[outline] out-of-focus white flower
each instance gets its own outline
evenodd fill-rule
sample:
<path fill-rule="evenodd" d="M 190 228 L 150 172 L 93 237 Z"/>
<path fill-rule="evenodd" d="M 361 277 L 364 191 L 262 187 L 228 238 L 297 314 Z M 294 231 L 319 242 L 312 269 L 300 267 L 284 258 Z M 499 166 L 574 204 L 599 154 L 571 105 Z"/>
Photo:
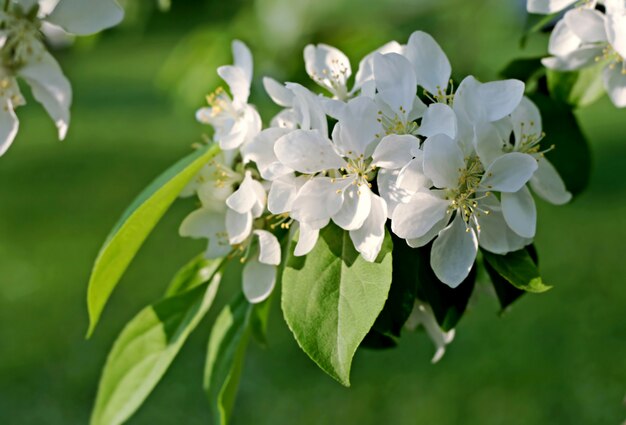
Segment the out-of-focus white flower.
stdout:
<path fill-rule="evenodd" d="M 6 10 L 0 11 L 0 46 L 1 55 L 0 88 L 4 106 L 0 112 L 0 156 L 9 148 L 17 134 L 18 122 L 13 109 L 24 104 L 15 79 L 22 78 L 28 83 L 36 100 L 42 104 L 55 123 L 58 130 L 59 139 L 64 139 L 69 126 L 72 95 L 71 87 L 57 62 L 47 51 L 42 39 L 41 30 L 43 26 L 52 26 L 63 29 L 67 34 L 86 35 L 95 33 L 119 23 L 123 17 L 123 11 L 114 0 L 21 0 L 8 2 Z"/>
<path fill-rule="evenodd" d="M 404 326 L 408 331 L 415 331 L 419 326 L 423 326 L 436 348 L 436 351 L 431 361 L 433 364 L 439 362 L 445 353 L 446 347 L 453 341 L 455 334 L 455 330 L 443 331 L 437 322 L 431 307 L 427 304 L 419 300 L 416 300 L 412 311 Z"/>
<path fill-rule="evenodd" d="M 234 65 L 220 66 L 217 71 L 220 77 L 226 82 L 230 89 L 230 95 L 220 88 L 206 98 L 209 106 L 199 109 L 196 114 L 197 121 L 213 126 L 215 133 L 214 138 L 224 150 L 236 149 L 252 140 L 261 130 L 261 119 L 255 108 L 248 103 L 253 73 L 253 65 L 252 54 L 246 45 L 240 41 L 236 40 L 231 44 L 234 58 Z"/>

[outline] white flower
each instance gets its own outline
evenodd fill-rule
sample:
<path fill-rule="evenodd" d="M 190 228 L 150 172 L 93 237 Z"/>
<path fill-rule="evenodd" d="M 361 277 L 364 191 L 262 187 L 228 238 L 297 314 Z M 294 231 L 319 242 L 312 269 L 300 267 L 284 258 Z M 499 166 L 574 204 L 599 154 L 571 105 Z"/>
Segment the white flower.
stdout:
<path fill-rule="evenodd" d="M 374 170 L 371 164 L 371 155 L 378 141 L 382 128 L 376 118 L 378 110 L 373 100 L 366 97 L 358 97 L 348 102 L 342 111 L 342 115 L 334 128 L 331 141 L 323 132 L 315 130 L 296 130 L 280 138 L 275 144 L 275 154 L 280 162 L 299 173 L 310 176 L 309 180 L 304 183 L 291 203 L 290 216 L 301 224 L 300 233 L 309 231 L 306 239 L 305 246 L 312 248 L 311 240 L 317 238 L 317 232 L 328 224 L 331 219 L 339 226 L 348 231 L 356 248 L 367 261 L 374 261 L 382 245 L 385 231 L 384 225 L 387 217 L 387 209 L 385 201 L 371 191 L 369 180 L 373 178 Z M 297 251 L 301 256 L 309 252 L 301 247 Z"/>
<path fill-rule="evenodd" d="M 561 71 L 570 71 L 580 69 L 601 62 L 605 64 L 603 75 L 605 88 L 613 103 L 618 107 L 626 107 L 626 66 L 624 58 L 626 57 L 626 9 L 614 6 L 609 14 L 604 14 L 597 10 L 585 8 L 578 8 L 567 12 L 562 20 L 558 22 L 551 35 L 549 46 L 549 52 L 552 56 L 542 60 L 543 64 L 549 68 Z"/>
<path fill-rule="evenodd" d="M 247 103 L 249 97 L 253 71 L 253 65 L 252 56 L 247 46 L 240 41 L 236 40 L 231 44 L 234 58 L 234 65 L 220 66 L 217 71 L 219 75 L 229 86 L 232 97 L 219 87 L 215 92 L 207 97 L 207 101 L 210 106 L 199 109 L 196 114 L 197 121 L 213 126 L 215 130 L 215 139 L 219 144 L 221 148 L 226 150 L 235 149 L 251 141 L 261 131 L 261 119 L 255 108 Z"/>
<path fill-rule="evenodd" d="M 447 95 L 447 89 L 450 82 L 451 70 L 451 65 L 446 55 L 436 41 L 427 33 L 420 31 L 412 33 L 404 50 L 404 54 L 413 66 L 417 84 L 422 87 L 429 93 L 439 102 L 446 102 Z"/>
<path fill-rule="evenodd" d="M 255 239 L 252 243 L 251 251 L 248 258 L 244 259 L 245 263 L 242 274 L 242 281 L 244 294 L 250 303 L 260 303 L 269 297 L 275 285 L 276 281 L 277 266 L 281 263 L 281 248 L 276 236 L 269 232 L 264 230 L 254 230 Z"/>
<path fill-rule="evenodd" d="M 0 115 L 0 156 L 10 147 L 17 133 L 18 122 L 13 109 L 24 104 L 16 82 L 17 77 L 24 79 L 29 85 L 36 100 L 42 104 L 55 123 L 58 130 L 59 139 L 64 139 L 68 130 L 72 97 L 71 87 L 57 62 L 47 51 L 43 42 L 40 31 L 43 25 L 56 26 L 71 34 L 82 35 L 89 35 L 120 23 L 124 12 L 113 0 L 75 0 L 47 1 L 21 0 L 8 3 L 8 8 L 0 13 L 0 47 L 1 51 L 0 78 L 0 95 L 3 105 Z"/>
<path fill-rule="evenodd" d="M 392 231 L 414 247 L 423 246 L 435 237 L 431 253 L 431 265 L 438 278 L 451 287 L 456 287 L 466 278 L 475 260 L 479 243 L 484 248 L 495 253 L 502 254 L 522 248 L 528 241 L 513 232 L 505 223 L 499 203 L 492 192 L 511 193 L 519 191 L 529 180 L 537 168 L 537 162 L 531 155 L 515 152 L 504 154 L 489 164 L 483 164 L 475 154 L 466 155 L 458 142 L 440 133 L 427 139 L 424 145 L 423 171 L 435 189 L 422 188 L 415 191 L 409 202 L 397 206 L 392 217 Z M 512 220 L 525 219 L 523 212 L 515 210 L 508 219 Z"/>
<path fill-rule="evenodd" d="M 431 361 L 433 364 L 439 362 L 445 353 L 446 347 L 453 341 L 455 334 L 455 330 L 443 331 L 437 322 L 431 307 L 427 304 L 419 300 L 416 300 L 412 311 L 404 326 L 407 330 L 412 331 L 416 330 L 418 326 L 422 325 L 437 349 Z"/>

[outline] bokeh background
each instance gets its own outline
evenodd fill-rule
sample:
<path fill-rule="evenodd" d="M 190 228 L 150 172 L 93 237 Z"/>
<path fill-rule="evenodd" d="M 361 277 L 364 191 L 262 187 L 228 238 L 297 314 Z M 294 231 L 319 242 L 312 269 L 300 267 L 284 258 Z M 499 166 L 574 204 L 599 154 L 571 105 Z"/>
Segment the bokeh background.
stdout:
<path fill-rule="evenodd" d="M 126 24 L 97 38 L 83 40 L 56 54 L 74 86 L 73 122 L 66 142 L 56 142 L 54 126 L 35 102 L 19 110 L 22 128 L 14 147 L 0 161 L 0 424 L 87 424 L 105 355 L 122 326 L 144 305 L 159 298 L 170 278 L 187 259 L 203 250 L 203 242 L 178 238 L 177 225 L 194 206 L 192 200 L 178 201 L 149 239 L 114 294 L 94 338 L 85 342 L 87 317 L 84 299 L 91 265 L 110 228 L 138 192 L 171 163 L 185 155 L 207 129 L 194 122 L 194 110 L 203 103 L 204 95 L 217 87 L 216 66 L 230 62 L 230 40 L 236 37 L 248 42 L 256 56 L 254 99 L 265 118 L 275 111 L 262 91 L 260 76 L 269 74 L 281 80 L 305 80 L 301 50 L 307 42 L 326 42 L 347 51 L 356 69 L 359 57 L 392 38 L 402 42 L 417 28 L 433 33 L 450 57 L 456 78 L 471 73 L 483 80 L 496 78 L 498 70 L 517 55 L 531 56 L 545 52 L 546 37 L 535 37 L 523 52 L 518 44 L 525 17 L 523 3 L 511 0 L 258 0 L 204 1 L 174 0 L 170 13 L 159 13 L 148 0 L 129 2 Z M 539 296 L 526 296 L 507 314 L 499 318 L 497 303 L 486 291 L 480 291 L 457 329 L 457 337 L 441 363 L 430 365 L 433 348 L 425 334 L 407 334 L 396 351 L 359 351 L 355 359 L 351 389 L 343 388 L 321 372 L 296 346 L 277 307 L 273 312 L 267 349 L 251 343 L 233 424 L 383 424 L 414 425 L 619 424 L 626 416 L 626 260 L 626 111 L 617 111 L 605 100 L 577 113 L 593 147 L 594 169 L 589 190 L 568 207 L 539 204 L 538 246 L 543 274 L 554 290 Z M 200 383 L 206 342 L 217 308 L 196 331 L 174 365 L 130 424 L 208 424 L 208 412 Z"/>

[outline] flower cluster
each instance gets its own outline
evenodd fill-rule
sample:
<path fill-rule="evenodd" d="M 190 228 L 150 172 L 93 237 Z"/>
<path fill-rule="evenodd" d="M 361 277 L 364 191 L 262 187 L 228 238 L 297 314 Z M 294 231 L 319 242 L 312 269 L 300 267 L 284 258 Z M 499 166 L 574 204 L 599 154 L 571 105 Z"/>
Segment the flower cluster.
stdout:
<path fill-rule="evenodd" d="M 551 14 L 568 9 L 557 23 L 550 37 L 549 52 L 552 56 L 544 59 L 543 64 L 548 68 L 561 71 L 570 71 L 577 70 L 600 63 L 604 64 L 603 79 L 605 88 L 614 105 L 621 108 L 626 106 L 626 0 L 588 0 L 584 1 L 570 0 L 528 0 L 527 6 L 528 12 L 540 14 Z"/>
<path fill-rule="evenodd" d="M 478 247 L 499 255 L 519 250 L 532 242 L 536 227 L 536 210 L 532 193 L 556 205 L 568 202 L 571 197 L 558 173 L 546 158 L 539 110 L 524 94 L 524 82 L 512 80 L 483 83 L 469 75 L 456 86 L 451 79 L 451 64 L 432 36 L 420 31 L 411 34 L 407 44 L 391 42 L 362 58 L 352 83 L 352 65 L 344 53 L 326 44 L 310 45 L 304 49 L 305 68 L 311 79 L 325 91 L 319 95 L 299 83 L 282 83 L 264 77 L 264 88 L 275 103 L 284 108 L 264 130 L 258 113 L 248 102 L 253 72 L 252 54 L 239 40 L 233 43 L 234 65 L 220 67 L 217 72 L 230 88 L 230 94 L 221 88 L 208 97 L 209 106 L 198 111 L 197 119 L 214 127 L 214 140 L 222 149 L 220 158 L 207 165 L 186 191 L 186 195 L 197 193 L 202 206 L 187 217 L 180 228 L 181 235 L 209 239 L 207 257 L 220 257 L 238 251 L 244 263 L 243 288 L 249 302 L 259 302 L 270 296 L 282 254 L 276 230 L 298 229 L 294 256 L 307 255 L 315 246 L 321 229 L 331 222 L 348 232 L 354 247 L 366 261 L 375 262 L 388 229 L 414 248 L 432 243 L 430 265 L 440 281 L 454 289 L 466 279 L 476 260 Z M 435 323 L 429 305 L 417 302 L 410 326 L 424 325 L 439 347 L 437 359 L 454 333 L 444 333 Z"/>
<path fill-rule="evenodd" d="M 45 43 L 45 34 L 58 34 L 89 35 L 120 23 L 124 12 L 114 0 L 5 0 L 4 9 L 0 11 L 0 101 L 2 105 L 0 112 L 0 155 L 5 153 L 17 135 L 19 124 L 15 111 L 17 107 L 24 105 L 25 101 L 19 89 L 17 78 L 23 79 L 31 88 L 33 97 L 42 105 L 55 123 L 58 130 L 59 139 L 64 139 L 69 125 L 72 90 L 58 63 L 47 50 Z"/>

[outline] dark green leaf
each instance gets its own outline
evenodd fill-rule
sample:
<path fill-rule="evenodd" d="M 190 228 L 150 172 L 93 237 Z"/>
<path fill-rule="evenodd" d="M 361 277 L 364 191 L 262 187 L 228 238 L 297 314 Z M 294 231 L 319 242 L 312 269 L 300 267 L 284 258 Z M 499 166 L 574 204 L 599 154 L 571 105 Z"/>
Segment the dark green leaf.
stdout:
<path fill-rule="evenodd" d="M 313 251 L 305 257 L 290 257 L 284 271 L 282 290 L 282 308 L 285 319 L 300 346 L 324 371 L 344 385 L 349 386 L 350 368 L 355 351 L 372 327 L 387 298 L 392 278 L 392 243 L 388 234 L 378 258 L 373 264 L 365 261 L 354 248 L 348 233 L 331 224 L 321 231 L 320 237 Z"/>
<path fill-rule="evenodd" d="M 111 232 L 99 253 L 93 268 L 89 283 L 87 301 L 90 320 L 88 336 L 92 334 L 108 299 L 123 274 L 147 237 L 182 190 L 204 165 L 210 161 L 219 151 L 218 146 L 208 146 L 196 151 L 173 166 L 160 176 L 141 193 L 124 213 Z"/>
<path fill-rule="evenodd" d="M 245 360 L 245 352 L 249 338 L 251 316 L 255 307 L 248 302 L 241 294 L 236 300 L 224 308 L 214 323 L 209 340 L 204 379 L 204 387 L 208 397 L 214 425 L 226 425 L 229 421 L 235 401 L 238 386 Z"/>
<path fill-rule="evenodd" d="M 574 195 L 580 194 L 586 187 L 589 181 L 591 170 L 591 153 L 586 139 L 573 113 L 569 107 L 542 94 L 535 93 L 528 96 L 534 101 L 541 111 L 544 132 L 547 133 L 541 146 L 554 146 L 554 149 L 546 153 L 546 157 L 555 167 L 563 179 L 568 190 Z"/>
<path fill-rule="evenodd" d="M 528 13 L 524 27 L 522 38 L 520 39 L 520 43 L 521 47 L 525 47 L 528 37 L 532 34 L 543 30 L 547 28 L 555 18 L 558 15 L 554 14 L 546 15 L 532 14 Z"/>
<path fill-rule="evenodd" d="M 416 267 L 419 255 L 419 251 L 408 246 L 405 241 L 392 234 L 393 246 L 393 278 L 388 298 L 383 308 L 374 325 L 374 329 L 379 333 L 399 337 L 403 326 L 411 313 L 413 309 L 418 287 L 418 267 Z"/>
<path fill-rule="evenodd" d="M 360 348 L 379 350 L 393 348 L 397 346 L 397 344 L 393 337 L 383 334 L 372 328 L 368 333 L 360 344 Z"/>
<path fill-rule="evenodd" d="M 494 288 L 501 307 L 501 312 L 503 312 L 514 302 L 527 292 L 517 288 L 504 279 L 488 262 L 484 261 L 483 264 L 488 274 Z"/>
<path fill-rule="evenodd" d="M 545 285 L 543 282 L 538 269 L 530 254 L 525 248 L 505 255 L 498 255 L 482 250 L 484 260 L 503 278 L 518 289 L 528 292 L 537 293 L 541 293 L 551 289 L 551 286 Z"/>
<path fill-rule="evenodd" d="M 108 357 L 100 383 L 94 409 L 91 420 L 91 425 L 119 425 L 126 421 L 141 405 L 165 373 L 189 335 L 195 328 L 206 313 L 213 301 L 219 285 L 220 276 L 216 274 L 211 282 L 170 298 L 165 299 L 144 309 L 128 323 L 116 341 Z"/>
<path fill-rule="evenodd" d="M 513 60 L 499 73 L 503 78 L 512 79 L 517 79 L 526 82 L 526 91 L 532 91 L 533 85 L 537 83 L 538 78 L 545 74 L 545 68 L 541 62 L 541 58 L 525 58 Z"/>
<path fill-rule="evenodd" d="M 551 97 L 560 102 L 568 105 L 574 108 L 588 106 L 596 101 L 605 94 L 603 79 L 603 71 L 605 64 L 601 63 L 578 71 L 566 72 L 562 72 L 551 70 L 547 70 L 547 82 Z"/>

